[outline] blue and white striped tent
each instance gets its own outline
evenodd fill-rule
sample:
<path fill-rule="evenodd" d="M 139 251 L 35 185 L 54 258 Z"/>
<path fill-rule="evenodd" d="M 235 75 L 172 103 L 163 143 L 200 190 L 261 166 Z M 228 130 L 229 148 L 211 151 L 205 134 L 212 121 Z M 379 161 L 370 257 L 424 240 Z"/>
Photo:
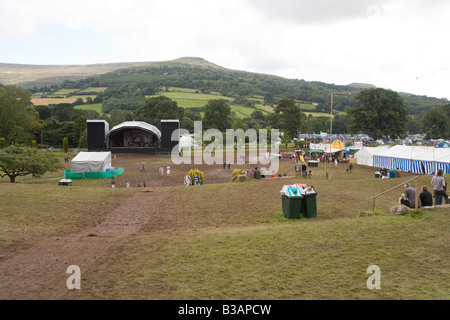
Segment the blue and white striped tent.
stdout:
<path fill-rule="evenodd" d="M 450 173 L 450 149 L 442 149 L 431 147 L 409 146 L 405 146 L 397 145 L 399 146 L 394 146 L 383 152 L 377 155 L 374 155 L 373 162 L 373 167 L 384 168 L 397 168 L 402 171 L 429 175 L 434 173 L 439 169 L 443 169 L 444 173 L 446 174 Z"/>

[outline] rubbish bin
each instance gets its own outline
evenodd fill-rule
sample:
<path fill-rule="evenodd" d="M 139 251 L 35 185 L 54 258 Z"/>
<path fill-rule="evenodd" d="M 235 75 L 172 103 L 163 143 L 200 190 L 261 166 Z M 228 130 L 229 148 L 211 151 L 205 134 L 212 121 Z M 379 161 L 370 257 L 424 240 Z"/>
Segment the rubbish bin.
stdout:
<path fill-rule="evenodd" d="M 308 186 L 304 187 L 299 187 L 299 190 L 302 196 L 301 211 L 304 217 L 309 218 L 316 218 L 317 216 L 317 208 L 316 197 L 317 193 L 314 188 L 313 186 Z"/>
<path fill-rule="evenodd" d="M 61 179 L 60 181 L 59 179 L 58 185 L 63 186 L 72 186 L 72 180 L 68 179 Z"/>
<path fill-rule="evenodd" d="M 310 160 L 309 162 L 308 160 L 308 167 L 318 167 L 318 161 L 314 160 Z"/>
<path fill-rule="evenodd" d="M 302 196 L 299 189 L 294 185 L 287 185 L 279 192 L 282 196 L 282 208 L 284 217 L 288 219 L 301 219 Z"/>

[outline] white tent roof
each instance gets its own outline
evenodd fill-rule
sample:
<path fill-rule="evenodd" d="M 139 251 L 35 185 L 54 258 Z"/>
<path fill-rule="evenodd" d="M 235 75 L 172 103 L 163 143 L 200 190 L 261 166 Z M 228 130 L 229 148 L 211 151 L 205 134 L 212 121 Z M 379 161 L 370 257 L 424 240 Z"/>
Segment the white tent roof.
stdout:
<path fill-rule="evenodd" d="M 450 149 L 448 148 L 436 148 L 435 147 L 434 152 L 435 161 L 440 162 L 446 163 L 450 163 Z"/>
<path fill-rule="evenodd" d="M 161 133 L 159 129 L 153 125 L 140 121 L 126 121 L 112 128 L 110 132 L 108 133 L 107 138 L 108 139 L 113 132 L 119 131 L 123 129 L 140 129 L 151 132 L 157 136 L 160 141 L 161 139 Z"/>
<path fill-rule="evenodd" d="M 381 153 L 385 151 L 390 147 L 387 146 L 383 146 L 379 147 L 364 147 L 362 148 L 354 155 L 357 160 L 357 164 L 361 165 L 372 166 L 373 166 L 373 156 Z"/>
<path fill-rule="evenodd" d="M 377 154 L 377 155 L 385 157 L 391 157 L 405 159 L 409 159 L 427 161 L 434 161 L 434 157 L 435 149 L 434 147 L 410 146 L 396 145 L 382 152 Z"/>
<path fill-rule="evenodd" d="M 74 158 L 73 158 L 71 162 L 72 166 L 72 173 L 95 172 L 104 172 L 111 167 L 111 152 L 81 152 Z"/>
<path fill-rule="evenodd" d="M 179 139 L 179 147 L 182 148 L 190 148 L 198 145 L 191 136 L 181 136 Z"/>

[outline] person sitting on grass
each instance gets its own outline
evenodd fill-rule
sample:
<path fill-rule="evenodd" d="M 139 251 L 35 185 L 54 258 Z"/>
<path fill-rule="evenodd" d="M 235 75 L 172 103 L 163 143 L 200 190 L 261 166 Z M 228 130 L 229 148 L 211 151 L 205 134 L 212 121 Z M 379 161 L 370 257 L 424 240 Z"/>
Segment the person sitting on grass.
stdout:
<path fill-rule="evenodd" d="M 399 200 L 399 205 L 404 205 L 410 208 L 415 208 L 415 196 L 416 192 L 415 188 L 409 187 L 411 186 L 407 183 L 404 184 L 405 192 Z"/>
<path fill-rule="evenodd" d="M 391 170 L 389 172 L 389 177 L 392 178 L 396 178 L 396 172 L 392 167 Z"/>
<path fill-rule="evenodd" d="M 426 185 L 424 185 L 421 187 L 421 191 L 422 191 L 419 196 L 419 201 L 420 207 L 432 207 L 433 205 L 433 198 L 432 194 L 428 191 L 428 189 Z"/>
<path fill-rule="evenodd" d="M 388 172 L 386 168 L 382 168 L 380 171 L 381 175 L 380 176 L 381 179 L 384 179 L 389 178 Z"/>

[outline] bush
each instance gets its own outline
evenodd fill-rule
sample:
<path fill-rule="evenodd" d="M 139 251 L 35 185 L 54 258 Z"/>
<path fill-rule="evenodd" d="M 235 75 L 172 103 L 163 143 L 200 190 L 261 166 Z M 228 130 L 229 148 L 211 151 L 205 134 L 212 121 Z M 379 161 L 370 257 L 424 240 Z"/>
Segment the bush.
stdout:
<path fill-rule="evenodd" d="M 246 171 L 242 169 L 235 169 L 232 173 L 232 178 L 233 178 L 237 175 L 244 174 L 245 176 L 246 172 Z"/>
<path fill-rule="evenodd" d="M 197 173 L 200 177 L 200 184 L 203 185 L 204 183 L 204 173 L 198 169 L 191 169 L 188 173 L 188 174 L 191 178 L 192 184 L 190 185 L 195 185 L 194 182 L 194 174 Z"/>
<path fill-rule="evenodd" d="M 66 138 L 63 138 L 63 148 L 65 153 L 69 152 L 68 151 L 68 138 L 64 137 Z"/>
<path fill-rule="evenodd" d="M 0 138 L 0 149 L 4 149 L 2 148 L 6 147 L 6 139 L 4 138 Z"/>

